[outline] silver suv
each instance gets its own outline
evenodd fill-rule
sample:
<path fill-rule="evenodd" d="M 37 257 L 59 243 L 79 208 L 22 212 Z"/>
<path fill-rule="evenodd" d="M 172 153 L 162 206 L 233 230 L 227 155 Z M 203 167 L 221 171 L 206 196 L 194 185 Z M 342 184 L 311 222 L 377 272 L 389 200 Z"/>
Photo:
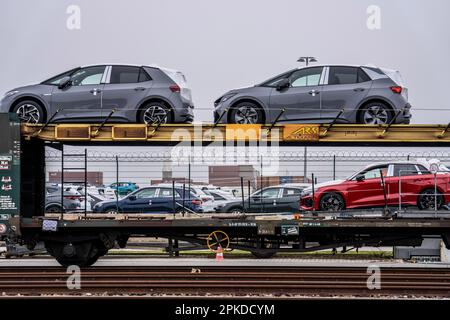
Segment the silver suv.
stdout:
<path fill-rule="evenodd" d="M 124 65 L 101 64 L 75 68 L 53 77 L 38 84 L 16 88 L 6 93 L 0 104 L 0 112 L 10 112 L 17 113 L 21 121 L 32 123 L 40 123 L 44 122 L 54 115 L 53 122 L 101 122 L 114 110 L 111 116 L 111 122 L 124 122 L 153 124 L 157 123 L 188 122 L 193 122 L 193 105 L 190 89 L 183 74 L 179 71 L 150 66 Z"/>
<path fill-rule="evenodd" d="M 297 122 L 320 123 L 332 122 L 339 114 L 338 123 L 384 124 L 391 122 L 395 117 L 395 123 L 409 123 L 411 117 L 408 99 L 407 90 L 398 71 L 368 66 L 330 65 L 323 66 L 312 66 L 291 70 L 252 87 L 232 90 L 228 92 L 215 101 L 214 118 L 222 123 L 254 124 L 259 123 L 270 123 L 277 119 L 281 122 Z"/>

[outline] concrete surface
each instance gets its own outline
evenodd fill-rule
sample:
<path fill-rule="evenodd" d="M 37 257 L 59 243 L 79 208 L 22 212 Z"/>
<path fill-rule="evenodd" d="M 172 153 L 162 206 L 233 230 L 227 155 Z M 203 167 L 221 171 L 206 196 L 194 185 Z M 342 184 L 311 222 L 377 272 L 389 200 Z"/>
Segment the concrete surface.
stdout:
<path fill-rule="evenodd" d="M 366 267 L 370 265 L 376 265 L 380 267 L 419 268 L 417 267 L 450 268 L 450 263 L 435 262 L 431 263 L 419 263 L 405 262 L 401 260 L 382 261 L 380 260 L 356 260 L 334 259 L 298 259 L 294 258 L 266 259 L 227 259 L 225 253 L 225 260 L 218 262 L 212 258 L 129 258 L 125 259 L 117 258 L 101 258 L 94 266 L 110 267 L 121 266 L 125 267 L 142 266 L 185 266 L 189 267 L 226 266 L 263 266 L 272 267 L 276 266 L 335 267 Z M 21 267 L 25 266 L 34 267 L 39 267 L 60 266 L 57 262 L 50 258 L 35 258 L 31 259 L 0 259 L 0 267 Z"/>

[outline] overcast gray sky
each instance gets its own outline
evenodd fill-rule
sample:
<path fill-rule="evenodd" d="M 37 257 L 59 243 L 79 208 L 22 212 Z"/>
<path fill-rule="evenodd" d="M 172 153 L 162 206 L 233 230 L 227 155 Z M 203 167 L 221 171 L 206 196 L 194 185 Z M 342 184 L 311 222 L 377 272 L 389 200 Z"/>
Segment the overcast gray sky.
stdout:
<path fill-rule="evenodd" d="M 192 88 L 196 111 L 196 121 L 211 121 L 214 100 L 229 89 L 251 85 L 298 65 L 296 61 L 299 55 L 315 55 L 323 63 L 373 64 L 400 70 L 409 88 L 410 99 L 413 106 L 413 123 L 450 123 L 449 93 L 450 83 L 448 58 L 450 54 L 449 27 L 450 2 L 446 0 L 423 1 L 419 0 L 345 0 L 341 1 L 257 0 L 188 0 L 98 1 L 60 0 L 20 1 L 1 1 L 0 6 L 0 89 L 2 93 L 15 87 L 37 82 L 75 66 L 105 62 L 118 62 L 154 64 L 181 70 L 185 73 Z M 80 7 L 80 29 L 71 30 L 67 28 L 68 13 L 67 8 L 72 5 Z M 370 30 L 366 25 L 371 16 L 366 10 L 371 4 L 380 7 L 380 29 Z M 436 111 L 430 109 L 449 109 Z"/>

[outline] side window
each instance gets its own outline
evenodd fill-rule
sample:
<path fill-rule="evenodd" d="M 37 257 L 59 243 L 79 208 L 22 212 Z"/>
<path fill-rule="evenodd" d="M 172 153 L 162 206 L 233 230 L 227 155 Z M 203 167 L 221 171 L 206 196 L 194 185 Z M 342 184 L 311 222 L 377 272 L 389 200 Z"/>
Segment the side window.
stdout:
<path fill-rule="evenodd" d="M 394 166 L 394 176 L 398 177 L 401 176 L 409 176 L 418 175 L 419 173 L 417 170 L 416 166 L 413 164 L 397 164 L 395 165 Z"/>
<path fill-rule="evenodd" d="M 369 81 L 371 80 L 369 76 L 360 68 L 358 68 L 358 82 L 364 82 Z"/>
<path fill-rule="evenodd" d="M 431 172 L 422 165 L 417 165 L 417 167 L 419 170 L 421 174 L 431 174 Z"/>
<path fill-rule="evenodd" d="M 289 78 L 292 87 L 293 87 L 315 86 L 319 85 L 320 78 L 322 71 L 322 67 L 315 67 L 313 68 L 300 69 L 300 70 L 294 72 Z"/>
<path fill-rule="evenodd" d="M 274 198 L 278 198 L 279 190 L 278 188 L 271 188 L 264 190 L 261 194 L 262 198 L 270 199 Z"/>
<path fill-rule="evenodd" d="M 155 197 L 156 192 L 156 188 L 148 188 L 150 189 L 145 189 L 141 190 L 135 194 L 136 196 L 136 198 L 150 198 Z"/>
<path fill-rule="evenodd" d="M 159 195 L 160 198 L 171 198 L 173 197 L 173 193 L 171 188 L 160 188 Z M 177 192 L 179 191 L 175 190 L 175 196 L 176 198 L 180 198 L 182 196 Z"/>
<path fill-rule="evenodd" d="M 96 85 L 101 83 L 101 81 L 105 68 L 105 66 L 96 66 L 92 67 L 89 67 L 81 69 L 74 73 L 71 78 L 73 87 L 74 86 L 91 85 Z"/>
<path fill-rule="evenodd" d="M 283 192 L 283 197 L 296 196 L 300 196 L 301 192 L 299 189 L 289 188 L 285 188 Z"/>
<path fill-rule="evenodd" d="M 364 175 L 365 180 L 370 179 L 381 178 L 381 174 L 385 177 L 387 176 L 388 168 L 387 164 L 386 166 L 379 166 L 374 168 L 370 168 L 364 172 L 362 172 L 360 173 Z"/>
<path fill-rule="evenodd" d="M 345 84 L 353 84 L 358 83 L 358 69 L 360 68 L 352 67 L 330 67 L 328 84 L 330 85 Z"/>
<path fill-rule="evenodd" d="M 138 83 L 139 82 L 143 82 L 147 81 L 152 80 L 148 73 L 143 69 L 145 68 L 140 68 L 139 73 Z"/>
<path fill-rule="evenodd" d="M 140 70 L 142 68 L 131 66 L 112 66 L 110 81 L 111 84 L 128 83 L 137 83 L 139 82 L 139 78 Z"/>
<path fill-rule="evenodd" d="M 59 84 L 63 77 L 69 76 L 74 73 L 77 69 L 74 69 L 70 70 L 54 77 L 43 82 L 44 84 L 55 85 L 59 85 Z"/>

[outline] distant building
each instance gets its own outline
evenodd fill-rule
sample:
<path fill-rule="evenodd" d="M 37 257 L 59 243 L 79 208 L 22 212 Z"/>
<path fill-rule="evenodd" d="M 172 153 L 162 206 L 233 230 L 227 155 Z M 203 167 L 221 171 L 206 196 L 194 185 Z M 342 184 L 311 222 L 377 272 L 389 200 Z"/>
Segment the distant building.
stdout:
<path fill-rule="evenodd" d="M 85 177 L 85 173 L 81 171 L 70 172 L 64 171 L 64 183 L 74 183 L 79 184 L 84 183 Z M 103 185 L 103 172 L 98 171 L 92 172 L 94 171 L 87 171 L 87 184 L 95 186 L 99 186 Z M 56 171 L 58 172 L 52 171 L 54 172 L 49 172 L 48 178 L 48 182 L 53 183 L 61 183 L 61 171 Z"/>

